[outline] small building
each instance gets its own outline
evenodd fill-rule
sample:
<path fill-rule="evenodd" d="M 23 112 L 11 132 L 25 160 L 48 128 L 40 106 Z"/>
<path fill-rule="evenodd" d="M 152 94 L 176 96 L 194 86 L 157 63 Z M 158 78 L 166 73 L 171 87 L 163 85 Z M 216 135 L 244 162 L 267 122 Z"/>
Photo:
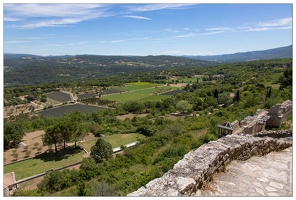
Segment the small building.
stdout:
<path fill-rule="evenodd" d="M 14 172 L 9 172 L 11 173 L 4 174 L 3 181 L 4 181 L 4 185 L 3 192 L 4 196 L 8 196 L 13 193 L 14 190 L 18 188 L 19 188 L 19 186 L 16 181 Z"/>
<path fill-rule="evenodd" d="M 227 135 L 232 134 L 233 130 L 232 124 L 229 122 L 225 122 L 225 123 L 218 125 L 218 134 L 219 138 L 223 137 Z"/>

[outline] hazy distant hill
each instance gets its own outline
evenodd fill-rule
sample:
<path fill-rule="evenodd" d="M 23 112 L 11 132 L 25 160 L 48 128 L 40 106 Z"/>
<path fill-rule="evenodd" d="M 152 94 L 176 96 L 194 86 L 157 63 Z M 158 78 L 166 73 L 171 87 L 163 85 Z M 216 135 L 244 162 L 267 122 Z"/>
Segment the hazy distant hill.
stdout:
<path fill-rule="evenodd" d="M 194 59 L 198 59 L 211 61 L 222 62 L 242 62 L 256 60 L 270 59 L 285 58 L 292 58 L 292 45 L 284 47 L 283 47 L 266 50 L 258 51 L 243 52 L 231 54 L 218 55 L 208 56 L 186 56 Z"/>

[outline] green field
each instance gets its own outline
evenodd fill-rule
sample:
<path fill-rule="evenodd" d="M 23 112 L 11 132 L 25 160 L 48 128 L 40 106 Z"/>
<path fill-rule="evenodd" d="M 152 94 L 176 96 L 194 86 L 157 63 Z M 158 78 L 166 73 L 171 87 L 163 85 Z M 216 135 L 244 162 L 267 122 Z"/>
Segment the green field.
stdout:
<path fill-rule="evenodd" d="M 112 87 L 112 89 L 124 91 L 130 91 L 137 90 L 141 89 L 154 87 L 159 86 L 160 86 L 159 84 L 155 84 L 147 82 L 132 82 L 134 83 L 129 83 L 124 86 L 120 86 Z"/>
<path fill-rule="evenodd" d="M 159 101 L 163 99 L 169 98 L 171 96 L 165 95 L 152 95 L 147 97 L 146 97 L 139 100 L 140 101 Z"/>
<path fill-rule="evenodd" d="M 61 156 L 55 157 L 54 153 L 46 155 L 41 155 L 37 158 L 35 158 L 8 165 L 4 166 L 4 174 L 11 172 L 15 172 L 16 180 L 18 180 L 44 172 L 51 169 L 52 168 L 57 168 L 71 164 L 82 160 L 82 156 L 86 153 L 83 151 L 78 152 L 80 153 L 74 154 L 69 154 L 65 155 L 68 157 L 62 159 Z"/>
<path fill-rule="evenodd" d="M 148 87 L 152 87 L 159 86 L 159 84 L 155 84 L 147 82 L 131 82 L 133 83 L 129 83 L 127 84 L 133 86 Z"/>
<path fill-rule="evenodd" d="M 183 78 L 182 79 L 178 79 L 179 81 L 179 83 L 196 83 L 197 81 L 197 79 L 199 79 L 200 82 L 201 80 L 201 78 Z"/>
<path fill-rule="evenodd" d="M 151 95 L 156 95 L 156 93 L 165 92 L 164 90 L 168 90 L 174 88 L 172 87 L 164 86 L 160 86 L 156 88 L 157 87 L 155 87 L 139 89 L 135 91 L 130 91 L 119 94 L 116 94 L 104 96 L 100 97 L 103 99 L 105 99 L 118 102 L 125 102 L 129 101 L 140 100 L 147 97 Z"/>
<path fill-rule="evenodd" d="M 146 137 L 140 134 L 134 133 L 132 134 L 117 134 L 104 137 L 105 140 L 109 142 L 112 146 L 112 148 L 120 147 L 121 145 L 125 145 L 130 143 L 133 142 L 137 141 L 137 140 L 145 138 Z M 88 151 L 90 151 L 91 147 L 94 146 L 97 140 L 93 140 L 91 141 L 83 142 L 79 143 L 79 147 L 80 146 Z"/>

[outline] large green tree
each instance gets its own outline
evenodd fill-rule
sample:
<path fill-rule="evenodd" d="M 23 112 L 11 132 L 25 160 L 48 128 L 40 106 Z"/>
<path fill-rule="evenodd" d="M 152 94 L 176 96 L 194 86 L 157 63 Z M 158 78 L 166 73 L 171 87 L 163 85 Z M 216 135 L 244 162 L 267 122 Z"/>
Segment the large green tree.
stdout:
<path fill-rule="evenodd" d="M 42 140 L 44 145 L 50 145 L 54 144 L 55 148 L 55 153 L 57 153 L 57 144 L 61 143 L 62 141 L 61 135 L 59 134 L 59 130 L 57 125 L 56 124 L 51 126 L 50 126 L 45 129 L 45 133 L 46 134 L 42 135 Z"/>
<path fill-rule="evenodd" d="M 179 101 L 176 105 L 176 109 L 182 112 L 183 114 L 185 111 L 189 111 L 192 110 L 192 106 L 189 102 L 185 100 L 183 100 Z"/>
<path fill-rule="evenodd" d="M 107 160 L 111 158 L 112 158 L 113 149 L 112 148 L 111 144 L 103 139 L 104 138 L 99 138 L 96 143 L 91 149 L 91 151 L 90 156 L 94 158 L 96 162 L 102 162 L 104 158 L 105 159 Z"/>
<path fill-rule="evenodd" d="M 25 135 L 22 124 L 18 122 L 12 122 L 8 123 L 4 123 L 4 148 L 5 150 L 16 147 L 21 141 L 23 136 Z"/>

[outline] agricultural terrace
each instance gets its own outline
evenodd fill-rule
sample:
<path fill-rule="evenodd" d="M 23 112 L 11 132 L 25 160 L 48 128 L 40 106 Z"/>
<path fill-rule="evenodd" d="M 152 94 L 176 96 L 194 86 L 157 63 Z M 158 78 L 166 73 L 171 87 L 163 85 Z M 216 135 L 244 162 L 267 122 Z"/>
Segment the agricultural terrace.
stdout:
<path fill-rule="evenodd" d="M 95 93 L 86 93 L 84 94 L 79 94 L 77 95 L 78 99 L 82 99 L 91 98 L 94 96 L 99 95 Z"/>
<path fill-rule="evenodd" d="M 16 180 L 18 180 L 44 172 L 53 168 L 58 168 L 64 166 L 81 161 L 85 152 L 81 150 L 75 150 L 71 147 L 68 146 L 67 153 L 64 157 L 61 149 L 56 156 L 54 152 L 48 153 L 44 153 L 34 158 L 22 161 L 12 164 L 4 166 L 4 173 L 8 173 L 14 171 L 16 176 Z M 121 145 L 125 145 L 137 141 L 146 137 L 140 134 L 135 133 L 133 134 L 116 134 L 104 137 L 105 140 L 109 142 L 112 146 L 112 148 L 120 147 Z M 83 148 L 90 152 L 91 147 L 95 145 L 97 138 L 84 142 L 80 142 L 78 145 Z M 11 156 L 11 151 L 10 154 L 6 154 L 5 156 Z M 20 148 L 19 150 L 24 149 Z M 48 148 L 43 148 L 46 149 Z"/>
<path fill-rule="evenodd" d="M 68 152 L 64 157 L 62 154 L 62 149 L 58 156 L 56 156 L 54 152 L 42 154 L 34 158 L 22 161 L 12 164 L 4 166 L 4 174 L 11 172 L 15 172 L 16 180 L 18 180 L 35 175 L 41 173 L 45 172 L 51 169 L 52 168 L 57 168 L 81 161 L 83 156 L 86 153 L 82 150 L 80 150 L 76 152 L 74 152 L 73 148 L 71 152 L 68 148 Z"/>
<path fill-rule="evenodd" d="M 111 88 L 112 89 L 103 90 L 103 95 L 108 94 L 113 94 L 122 92 L 124 90 L 120 90 Z"/>
<path fill-rule="evenodd" d="M 71 97 L 70 94 L 62 92 L 50 92 L 52 93 L 48 93 L 46 94 L 47 98 L 49 98 L 59 102 L 64 102 L 71 101 Z"/>
<path fill-rule="evenodd" d="M 85 105 L 77 103 L 76 104 L 66 105 L 50 109 L 41 111 L 39 112 L 38 113 L 43 116 L 48 117 L 59 117 L 63 115 L 64 114 L 68 114 L 77 110 L 78 111 L 83 112 L 81 113 L 86 113 L 95 112 L 99 110 L 104 110 L 109 108 L 105 108 L 96 106 Z"/>
<path fill-rule="evenodd" d="M 124 102 L 131 101 L 139 100 L 147 97 L 153 95 L 157 95 L 159 94 L 173 89 L 173 87 L 167 86 L 160 86 L 156 87 L 153 87 L 145 88 L 129 91 L 123 93 L 110 95 L 100 97 L 103 99 L 105 99 L 122 103 Z"/>

